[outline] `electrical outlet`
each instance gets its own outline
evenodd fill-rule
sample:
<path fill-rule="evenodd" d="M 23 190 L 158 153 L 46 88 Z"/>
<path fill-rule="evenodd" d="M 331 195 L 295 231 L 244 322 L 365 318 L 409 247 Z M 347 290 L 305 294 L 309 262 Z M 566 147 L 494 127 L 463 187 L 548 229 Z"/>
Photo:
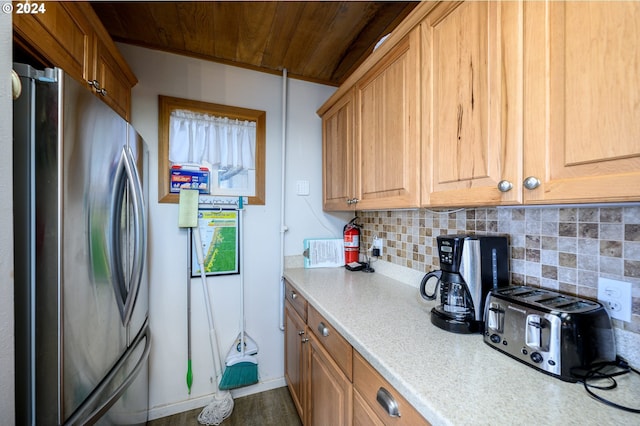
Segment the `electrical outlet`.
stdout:
<path fill-rule="evenodd" d="M 631 288 L 631 283 L 599 277 L 598 286 L 598 300 L 605 306 L 611 317 L 622 320 L 627 322 L 631 322 L 631 307 L 632 303 Z"/>
<path fill-rule="evenodd" d="M 375 236 L 373 236 L 372 250 L 375 250 L 372 255 L 378 257 L 382 256 L 383 242 L 379 237 Z"/>

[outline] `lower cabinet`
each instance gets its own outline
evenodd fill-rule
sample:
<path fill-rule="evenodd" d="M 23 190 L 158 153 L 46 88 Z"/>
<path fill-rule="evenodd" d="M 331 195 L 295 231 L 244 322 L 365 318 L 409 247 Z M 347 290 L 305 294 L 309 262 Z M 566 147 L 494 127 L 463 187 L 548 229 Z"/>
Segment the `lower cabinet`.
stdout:
<path fill-rule="evenodd" d="M 368 405 L 364 399 L 357 390 L 354 390 L 353 395 L 353 426 L 384 426 L 384 422 L 376 415 L 372 408 Z"/>
<path fill-rule="evenodd" d="M 306 424 L 319 426 L 326 425 L 350 425 L 352 414 L 352 384 L 329 354 L 312 334 L 309 341 L 310 355 L 308 371 L 310 377 L 309 381 L 308 414 Z"/>
<path fill-rule="evenodd" d="M 285 342 L 285 379 L 289 389 L 292 399 L 300 417 L 304 423 L 305 413 L 304 407 L 305 403 L 306 391 L 305 371 L 307 363 L 307 353 L 306 349 L 308 340 L 305 335 L 306 331 L 306 324 L 295 310 L 289 301 L 285 302 L 284 318 L 285 334 L 284 338 Z"/>
<path fill-rule="evenodd" d="M 338 331 L 286 281 L 285 283 L 285 305 L 284 309 L 285 379 L 298 413 L 304 425 L 310 426 L 391 425 L 423 426 L 429 424 L 361 355 L 357 353 Z"/>

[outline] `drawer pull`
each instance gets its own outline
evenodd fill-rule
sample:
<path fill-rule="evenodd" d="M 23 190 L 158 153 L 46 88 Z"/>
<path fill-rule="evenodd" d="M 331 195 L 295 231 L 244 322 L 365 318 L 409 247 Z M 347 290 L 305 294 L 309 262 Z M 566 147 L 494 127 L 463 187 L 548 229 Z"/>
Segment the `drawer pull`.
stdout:
<path fill-rule="evenodd" d="M 323 335 L 321 336 L 327 337 L 329 334 L 329 330 L 327 326 L 322 322 L 320 322 L 318 326 L 318 331 Z"/>
<path fill-rule="evenodd" d="M 297 294 L 296 293 L 292 291 L 291 294 L 291 296 L 290 296 L 292 300 L 295 300 L 297 298 Z"/>
<path fill-rule="evenodd" d="M 380 387 L 377 393 L 377 398 L 376 396 L 377 401 L 389 415 L 391 417 L 400 417 L 399 407 L 397 403 L 391 394 L 384 388 Z"/>

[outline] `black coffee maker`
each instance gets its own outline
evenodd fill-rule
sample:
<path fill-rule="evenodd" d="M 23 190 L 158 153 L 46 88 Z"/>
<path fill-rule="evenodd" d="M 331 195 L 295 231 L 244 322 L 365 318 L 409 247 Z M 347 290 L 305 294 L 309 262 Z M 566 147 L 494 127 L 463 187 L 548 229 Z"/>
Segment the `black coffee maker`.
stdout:
<path fill-rule="evenodd" d="M 440 304 L 431 310 L 431 322 L 442 329 L 458 333 L 474 333 L 483 331 L 484 302 L 488 292 L 493 288 L 509 286 L 509 260 L 507 239 L 503 237 L 476 237 L 468 235 L 444 235 L 437 238 L 440 266 L 440 270 L 430 272 L 422 279 L 420 290 L 422 297 L 427 300 L 436 300 L 439 286 Z M 438 279 L 432 293 L 428 293 L 427 284 L 433 278 Z"/>

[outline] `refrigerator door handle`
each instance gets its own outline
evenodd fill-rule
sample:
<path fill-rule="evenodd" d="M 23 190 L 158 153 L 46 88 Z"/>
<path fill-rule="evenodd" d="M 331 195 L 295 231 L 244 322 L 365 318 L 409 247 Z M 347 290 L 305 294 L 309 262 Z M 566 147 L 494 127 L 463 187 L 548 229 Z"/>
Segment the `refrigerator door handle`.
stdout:
<path fill-rule="evenodd" d="M 114 250 L 113 257 L 114 278 L 113 282 L 115 294 L 123 325 L 127 326 L 130 321 L 139 288 L 143 278 L 147 239 L 146 234 L 146 220 L 142 187 L 130 147 L 124 145 L 116 174 L 113 198 L 112 227 L 112 236 L 114 240 L 112 246 Z M 133 252 L 131 256 L 131 275 L 126 276 L 129 270 L 128 265 L 123 264 L 121 225 L 123 208 L 130 199 L 133 216 L 133 228 L 130 237 L 133 243 Z M 126 187 L 128 191 L 128 200 L 124 195 Z"/>
<path fill-rule="evenodd" d="M 149 330 L 148 321 L 145 321 L 145 325 L 129 348 L 123 355 L 115 366 L 96 388 L 87 399 L 68 420 L 65 425 L 93 424 L 109 410 L 117 401 L 137 377 L 141 370 L 145 365 L 149 356 L 151 345 L 151 338 Z M 101 405 L 94 409 L 87 415 L 87 411 L 91 409 L 102 395 L 108 385 L 112 383 L 144 339 L 144 349 L 136 364 L 124 381 L 119 385 Z"/>
<path fill-rule="evenodd" d="M 126 161 L 127 180 L 129 185 L 134 214 L 134 227 L 133 234 L 134 242 L 133 267 L 131 273 L 130 282 L 132 286 L 129 295 L 131 306 L 125 325 L 128 325 L 134 307 L 138 292 L 143 280 L 143 275 L 146 258 L 147 246 L 147 237 L 146 216 L 143 190 L 136 164 L 134 156 L 130 147 L 126 146 L 124 150 Z"/>

